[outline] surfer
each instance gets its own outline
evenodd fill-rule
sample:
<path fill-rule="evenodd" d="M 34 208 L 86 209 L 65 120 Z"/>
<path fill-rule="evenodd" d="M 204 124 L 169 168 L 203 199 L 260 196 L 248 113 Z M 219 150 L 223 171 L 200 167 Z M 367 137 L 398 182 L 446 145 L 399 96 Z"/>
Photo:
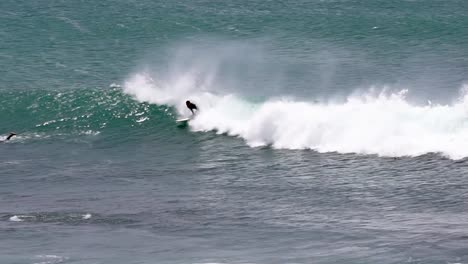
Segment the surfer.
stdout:
<path fill-rule="evenodd" d="M 7 136 L 5 140 L 0 140 L 0 142 L 4 142 L 10 140 L 12 137 L 16 135 L 16 133 L 12 133 L 14 132 L 11 133 Z"/>
<path fill-rule="evenodd" d="M 195 110 L 199 111 L 198 110 L 197 106 L 193 103 L 191 103 L 188 99 L 186 102 L 186 105 L 188 108 L 192 113 L 193 116 L 194 114 L 194 110 Z"/>

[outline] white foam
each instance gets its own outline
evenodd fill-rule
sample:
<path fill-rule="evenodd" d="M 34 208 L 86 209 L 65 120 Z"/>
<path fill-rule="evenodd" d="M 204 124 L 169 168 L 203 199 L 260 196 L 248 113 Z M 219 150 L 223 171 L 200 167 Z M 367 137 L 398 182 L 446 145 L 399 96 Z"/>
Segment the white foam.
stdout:
<path fill-rule="evenodd" d="M 82 219 L 86 220 L 91 218 L 92 216 L 93 215 L 89 213 L 85 213 L 87 214 L 82 215 Z"/>
<path fill-rule="evenodd" d="M 432 103 L 422 106 L 411 104 L 405 97 L 407 90 L 398 93 L 372 92 L 350 96 L 341 103 L 324 102 L 320 103 L 277 98 L 258 103 L 254 103 L 233 94 L 221 95 L 197 90 L 195 84 L 190 82 L 192 78 L 185 76 L 173 83 L 162 84 L 157 82 L 145 73 L 135 75 L 124 84 L 124 91 L 134 96 L 138 100 L 157 104 L 174 106 L 181 116 L 190 114 L 183 103 L 189 98 L 199 106 L 200 111 L 189 126 L 195 131 L 213 131 L 243 138 L 249 146 L 254 147 L 270 145 L 275 148 L 288 149 L 311 149 L 321 152 L 329 152 L 375 154 L 383 156 L 415 156 L 433 152 L 440 153 L 454 159 L 468 157 L 468 95 L 462 95 L 457 102 L 446 105 L 440 105 Z"/>
<path fill-rule="evenodd" d="M 20 222 L 24 221 L 24 220 L 29 218 L 30 219 L 34 219 L 35 217 L 36 216 L 20 215 L 14 215 L 10 217 L 9 220 L 13 222 Z"/>
<path fill-rule="evenodd" d="M 135 121 L 138 123 L 144 122 L 145 121 L 149 119 L 148 117 L 143 117 Z"/>
<path fill-rule="evenodd" d="M 91 135 L 95 136 L 100 134 L 100 131 L 86 130 L 87 131 L 83 131 L 78 134 L 82 135 Z"/>
<path fill-rule="evenodd" d="M 52 264 L 61 263 L 69 259 L 66 257 L 55 255 L 48 254 L 46 255 L 37 255 L 34 257 L 40 261 L 41 262 L 36 262 L 33 264 Z"/>
<path fill-rule="evenodd" d="M 12 215 L 9 219 L 9 221 L 16 222 L 20 222 L 25 221 L 18 216 L 16 215 L 13 216 Z"/>

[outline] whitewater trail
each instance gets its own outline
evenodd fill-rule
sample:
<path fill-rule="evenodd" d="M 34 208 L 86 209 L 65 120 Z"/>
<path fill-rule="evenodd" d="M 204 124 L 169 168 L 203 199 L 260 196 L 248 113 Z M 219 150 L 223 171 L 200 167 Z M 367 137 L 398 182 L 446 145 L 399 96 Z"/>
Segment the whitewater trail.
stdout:
<path fill-rule="evenodd" d="M 177 83 L 164 85 L 156 82 L 145 74 L 137 74 L 125 82 L 124 91 L 138 100 L 163 105 L 169 105 L 175 107 L 180 115 L 189 115 L 184 103 L 187 98 L 197 103 L 201 110 L 195 119 L 189 123 L 193 131 L 213 131 L 243 138 L 250 147 L 268 146 L 284 149 L 310 149 L 322 152 L 354 153 L 396 157 L 401 156 L 416 156 L 428 153 L 439 153 L 453 159 L 459 159 L 468 156 L 468 96 L 464 95 L 456 102 L 450 105 L 432 105 L 418 106 L 410 104 L 406 99 L 406 91 L 395 93 L 372 93 L 350 96 L 342 103 L 329 103 L 302 102 L 291 99 L 270 99 L 260 103 L 253 103 L 233 94 L 219 95 L 207 91 L 197 92 L 186 78 Z"/>

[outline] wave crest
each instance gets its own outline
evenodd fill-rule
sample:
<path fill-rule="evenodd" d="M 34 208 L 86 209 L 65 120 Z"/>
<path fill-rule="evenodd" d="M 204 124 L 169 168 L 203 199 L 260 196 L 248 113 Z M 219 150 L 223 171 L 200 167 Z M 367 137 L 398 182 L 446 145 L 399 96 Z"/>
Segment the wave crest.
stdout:
<path fill-rule="evenodd" d="M 195 131 L 214 131 L 240 137 L 250 146 L 254 147 L 270 145 L 274 148 L 291 149 L 311 149 L 320 152 L 330 152 L 372 154 L 383 156 L 416 156 L 428 153 L 440 153 L 454 159 L 468 157 L 468 97 L 465 92 L 456 103 L 447 105 L 429 104 L 420 106 L 411 104 L 406 98 L 406 89 L 396 93 L 383 91 L 378 92 L 374 89 L 362 94 L 349 96 L 342 102 L 312 102 L 281 98 L 271 98 L 257 104 L 233 94 L 218 95 L 213 93 L 181 90 L 176 86 L 159 86 L 146 74 L 136 74 L 125 83 L 124 91 L 132 95 L 140 101 L 173 106 L 177 109 L 180 115 L 188 115 L 183 102 L 189 98 L 197 103 L 202 110 L 190 124 L 191 129 Z M 466 90 L 467 85 L 461 90 Z"/>

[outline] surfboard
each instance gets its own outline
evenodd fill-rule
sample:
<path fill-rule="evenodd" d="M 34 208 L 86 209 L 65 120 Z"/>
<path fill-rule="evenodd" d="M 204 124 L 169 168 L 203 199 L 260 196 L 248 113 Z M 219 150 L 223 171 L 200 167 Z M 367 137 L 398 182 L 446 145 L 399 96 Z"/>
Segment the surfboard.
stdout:
<path fill-rule="evenodd" d="M 192 119 L 190 118 L 179 118 L 181 119 L 177 119 L 176 122 L 178 127 L 183 128 L 187 127 L 188 126 L 188 122 Z"/>

